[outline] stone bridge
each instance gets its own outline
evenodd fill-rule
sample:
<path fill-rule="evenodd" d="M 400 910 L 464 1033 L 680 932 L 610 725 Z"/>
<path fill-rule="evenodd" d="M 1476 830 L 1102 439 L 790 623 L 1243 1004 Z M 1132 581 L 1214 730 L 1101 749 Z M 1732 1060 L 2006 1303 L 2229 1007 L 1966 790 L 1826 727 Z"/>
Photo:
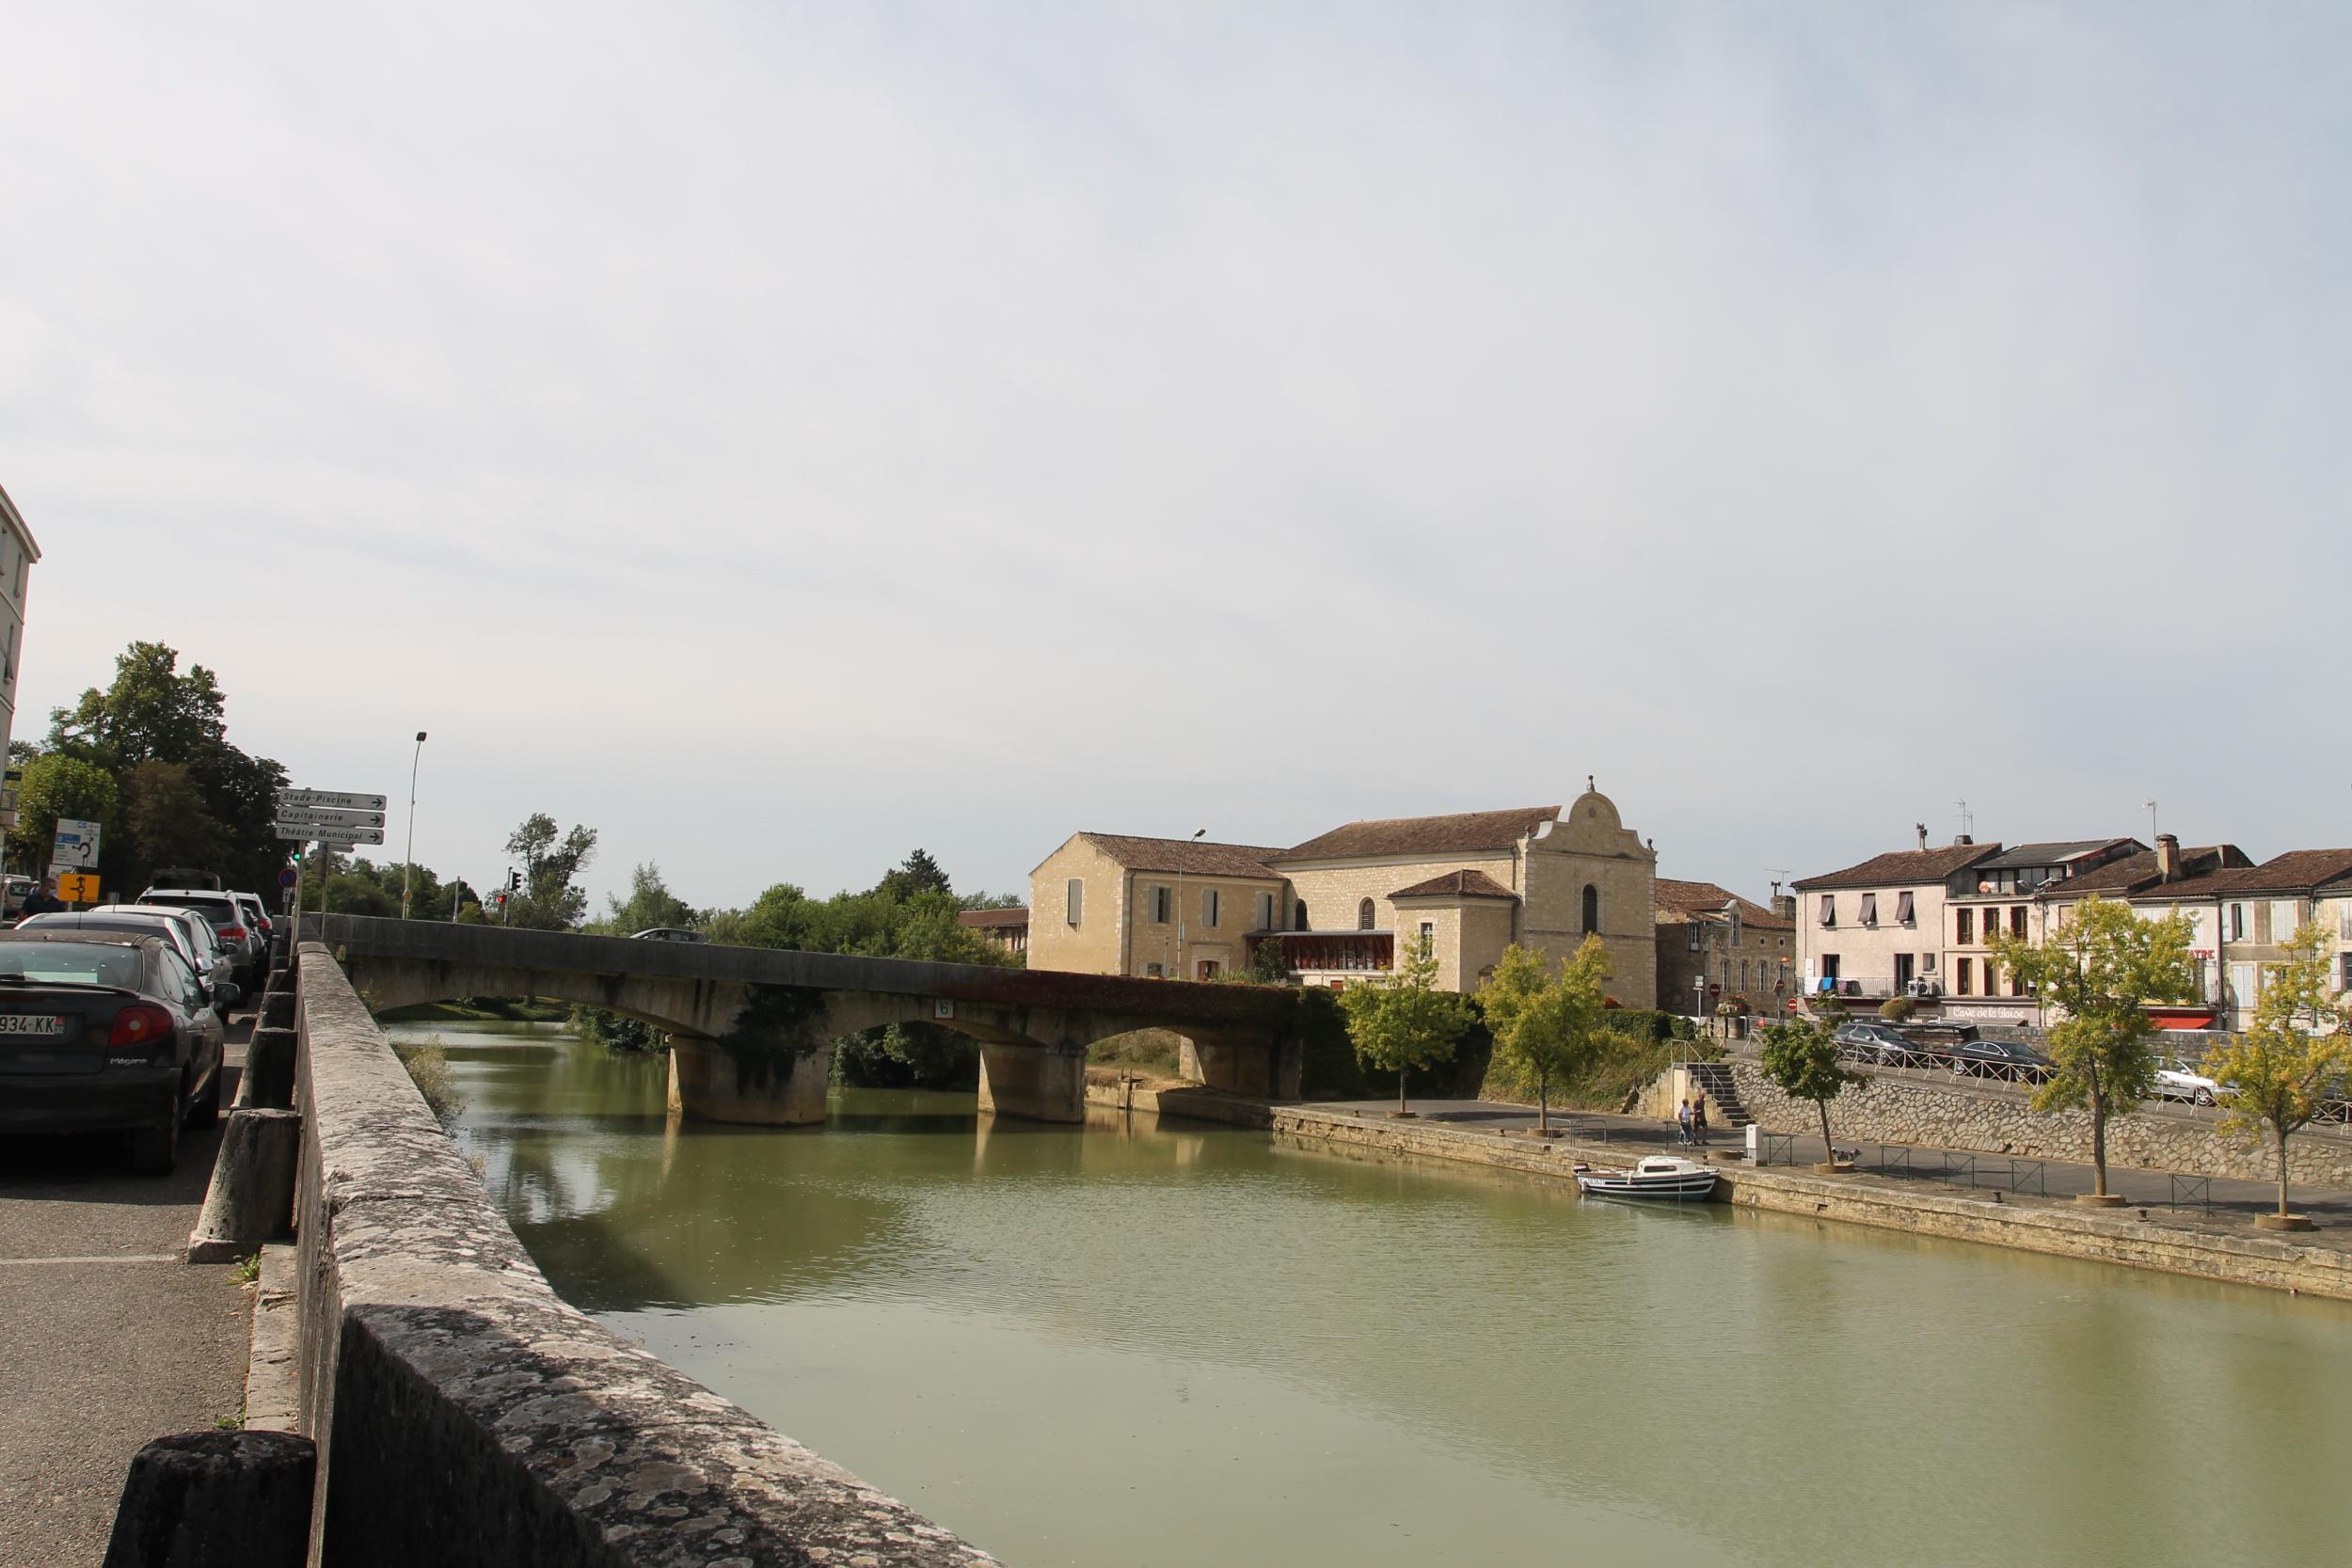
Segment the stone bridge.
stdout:
<path fill-rule="evenodd" d="M 1070 1123 L 1083 1120 L 1086 1048 L 1106 1037 L 1156 1026 L 1183 1036 L 1185 1075 L 1211 1086 L 1270 1099 L 1297 1098 L 1301 1065 L 1295 993 L 1284 988 L 1156 980 L 352 916 L 305 914 L 303 939 L 323 940 L 373 1011 L 471 996 L 533 996 L 579 1003 L 640 1020 L 670 1036 L 672 1104 L 713 1120 L 777 1124 L 821 1123 L 834 1039 L 884 1024 L 921 1022 L 954 1030 L 979 1042 L 979 1106 L 998 1114 Z"/>

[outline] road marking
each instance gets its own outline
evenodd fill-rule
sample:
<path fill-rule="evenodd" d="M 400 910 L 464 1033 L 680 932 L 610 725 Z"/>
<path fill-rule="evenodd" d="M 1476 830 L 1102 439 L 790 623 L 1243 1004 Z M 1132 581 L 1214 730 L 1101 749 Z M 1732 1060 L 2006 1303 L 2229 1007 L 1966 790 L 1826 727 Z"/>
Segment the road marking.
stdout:
<path fill-rule="evenodd" d="M 0 1258 L 0 1266 L 56 1265 L 70 1265 L 125 1262 L 130 1263 L 162 1263 L 182 1261 L 178 1254 L 122 1254 L 119 1255 L 23 1258 Z"/>

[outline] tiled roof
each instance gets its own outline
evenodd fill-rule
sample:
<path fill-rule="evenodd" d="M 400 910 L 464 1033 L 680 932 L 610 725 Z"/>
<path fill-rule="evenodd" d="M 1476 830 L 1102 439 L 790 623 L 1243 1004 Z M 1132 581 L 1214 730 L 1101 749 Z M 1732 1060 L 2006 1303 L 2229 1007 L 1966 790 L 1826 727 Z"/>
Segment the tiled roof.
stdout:
<path fill-rule="evenodd" d="M 1943 881 L 1953 873 L 1999 853 L 2002 847 L 1996 842 L 1988 844 L 1961 844 L 1927 849 L 1890 852 L 1839 871 L 1802 879 L 1790 884 L 1795 891 L 1921 884 Z"/>
<path fill-rule="evenodd" d="M 2148 849 L 2066 879 L 2048 882 L 2037 890 L 2038 895 L 2046 899 L 2077 898 L 2095 894 L 2105 896 L 2131 895 L 2156 887 L 2159 873 L 2157 852 Z M 2180 851 L 2185 880 L 2205 878 L 2217 871 L 2250 867 L 2250 860 L 2233 845 L 2185 847 Z"/>
<path fill-rule="evenodd" d="M 2292 893 L 2309 891 L 2352 877 L 2352 847 L 2287 851 L 2249 870 L 2227 873 L 2230 891 L 2241 893 Z"/>
<path fill-rule="evenodd" d="M 2109 838 L 2100 840 L 2026 844 L 2017 846 L 1982 863 L 1983 869 L 2029 868 L 2062 865 L 2068 862 L 2117 845 L 2135 842 L 2126 838 Z"/>
<path fill-rule="evenodd" d="M 1518 896 L 1482 872 L 1470 869 L 1453 872 L 1417 883 L 1391 894 L 1391 900 L 1426 897 L 1468 897 L 1515 899 Z"/>
<path fill-rule="evenodd" d="M 1285 850 L 1272 852 L 1272 860 L 1284 862 L 1390 855 L 1438 855 L 1505 849 L 1558 816 L 1560 808 L 1553 805 L 1409 818 L 1369 820 L 1350 823 Z"/>
<path fill-rule="evenodd" d="M 1792 923 L 1765 907 L 1733 894 L 1717 884 L 1660 878 L 1653 883 L 1657 919 L 1663 923 L 1685 924 L 1693 916 L 1717 915 L 1728 905 L 1738 906 L 1743 926 L 1763 929 L 1790 929 Z"/>
<path fill-rule="evenodd" d="M 1012 907 L 965 911 L 958 913 L 957 920 L 960 925 L 974 927 L 1026 927 L 1031 916 L 1026 907 Z"/>
<path fill-rule="evenodd" d="M 1265 858 L 1278 852 L 1270 848 L 1203 841 L 1152 838 L 1084 832 L 1079 835 L 1127 869 L 1279 881 L 1279 874 L 1267 867 Z"/>

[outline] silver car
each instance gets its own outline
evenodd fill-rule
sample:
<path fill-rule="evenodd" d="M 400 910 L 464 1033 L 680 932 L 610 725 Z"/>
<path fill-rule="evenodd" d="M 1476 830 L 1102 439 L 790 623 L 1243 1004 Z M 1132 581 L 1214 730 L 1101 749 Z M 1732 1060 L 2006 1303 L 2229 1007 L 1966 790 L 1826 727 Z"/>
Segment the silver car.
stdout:
<path fill-rule="evenodd" d="M 184 962 L 215 996 L 216 1006 L 224 1018 L 238 995 L 233 980 L 234 962 L 203 915 L 194 911 L 156 906 L 110 905 L 88 911 L 36 914 L 21 922 L 19 930 L 75 928 L 159 935 L 169 939 Z"/>

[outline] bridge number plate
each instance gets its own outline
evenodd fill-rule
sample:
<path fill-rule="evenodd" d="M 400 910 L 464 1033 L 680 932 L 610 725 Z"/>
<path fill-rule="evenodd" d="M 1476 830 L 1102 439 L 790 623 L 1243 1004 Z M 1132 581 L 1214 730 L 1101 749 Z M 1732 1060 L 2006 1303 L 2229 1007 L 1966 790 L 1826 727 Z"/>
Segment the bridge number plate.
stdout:
<path fill-rule="evenodd" d="M 955 1017 L 955 1004 L 952 1000 L 937 999 L 934 1003 L 934 1019 L 950 1020 Z"/>

